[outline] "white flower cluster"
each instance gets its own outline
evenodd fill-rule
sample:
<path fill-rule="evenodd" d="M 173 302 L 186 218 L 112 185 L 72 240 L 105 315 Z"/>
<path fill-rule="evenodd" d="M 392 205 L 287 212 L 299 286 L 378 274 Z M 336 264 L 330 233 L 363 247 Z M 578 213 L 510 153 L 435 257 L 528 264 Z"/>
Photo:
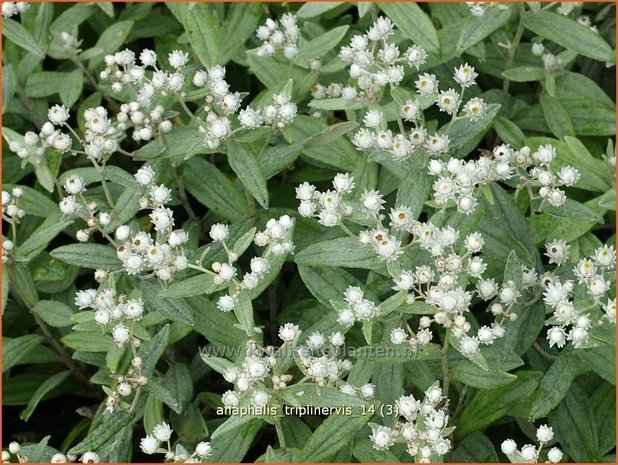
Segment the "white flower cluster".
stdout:
<path fill-rule="evenodd" d="M 152 433 L 145 436 L 140 442 L 140 448 L 146 454 L 151 455 L 156 453 L 165 454 L 165 462 L 188 463 L 198 463 L 203 461 L 211 455 L 212 451 L 212 447 L 210 443 L 205 441 L 200 442 L 196 445 L 195 450 L 191 455 L 186 448 L 179 444 L 172 451 L 171 440 L 173 431 L 169 424 L 163 422 L 154 426 Z"/>
<path fill-rule="evenodd" d="M 282 256 L 293 252 L 294 246 L 291 239 L 295 221 L 286 214 L 277 219 L 272 218 L 267 221 L 265 230 L 255 233 L 254 242 L 258 247 L 267 247 L 261 257 L 253 257 L 250 262 L 250 271 L 244 274 L 242 280 L 237 280 L 237 270 L 233 265 L 239 258 L 237 253 L 229 249 L 225 242 L 229 234 L 228 227 L 222 224 L 216 224 L 212 226 L 210 233 L 211 238 L 216 242 L 221 242 L 226 250 L 228 259 L 227 263 L 214 262 L 212 266 L 212 271 L 203 269 L 202 271 L 212 274 L 215 284 L 220 285 L 232 283 L 235 291 L 220 296 L 217 302 L 217 307 L 224 312 L 229 312 L 235 310 L 240 290 L 254 290 L 270 269 L 270 256 Z"/>
<path fill-rule="evenodd" d="M 109 287 L 100 290 L 90 289 L 78 291 L 75 296 L 75 305 L 81 310 L 90 309 L 94 311 L 94 320 L 105 329 L 109 329 L 114 341 L 120 348 L 128 343 L 133 353 L 130 367 L 125 375 L 115 375 L 116 385 L 115 389 L 103 388 L 107 395 L 106 403 L 107 411 L 112 412 L 119 406 L 129 408 L 128 404 L 122 401 L 130 396 L 148 382 L 147 378 L 143 376 L 141 370 L 144 361 L 137 355 L 136 350 L 142 343 L 132 329 L 135 322 L 141 319 L 144 313 L 144 305 L 141 299 L 129 299 L 124 295 L 117 295 L 114 288 Z"/>
<path fill-rule="evenodd" d="M 377 450 L 387 450 L 396 443 L 406 443 L 407 451 L 418 463 L 427 463 L 436 461 L 450 451 L 451 445 L 448 435 L 452 432 L 453 428 L 448 426 L 449 417 L 446 410 L 448 403 L 436 381 L 426 392 L 422 401 L 416 399 L 411 395 L 400 397 L 396 402 L 396 411 L 399 418 L 393 428 L 370 423 L 372 430 L 370 438 L 373 443 L 373 448 Z"/>
<path fill-rule="evenodd" d="M 574 185 L 580 178 L 579 171 L 570 166 L 564 166 L 557 172 L 552 171 L 550 165 L 555 157 L 555 148 L 550 145 L 542 145 L 532 155 L 529 147 L 525 146 L 518 150 L 513 149 L 506 143 L 494 148 L 492 153 L 485 151 L 487 155 L 475 160 L 465 161 L 454 157 L 445 162 L 438 159 L 429 160 L 428 173 L 439 178 L 433 184 L 433 198 L 437 205 L 446 206 L 450 203 L 455 204 L 460 213 L 469 214 L 475 211 L 478 202 L 476 194 L 477 187 L 493 181 L 505 181 L 517 177 L 519 183 L 517 187 L 521 189 L 528 185 L 538 187 L 538 197 L 533 198 L 541 200 L 539 211 L 545 202 L 554 207 L 559 207 L 566 202 L 566 193 L 561 187 Z"/>
<path fill-rule="evenodd" d="M 509 7 L 506 5 L 501 5 L 497 3 L 491 2 L 465 2 L 469 9 L 472 16 L 479 17 L 483 17 L 487 9 L 496 7 L 500 9 L 504 9 Z"/>
<path fill-rule="evenodd" d="M 347 305 L 339 310 L 338 322 L 345 327 L 349 328 L 357 321 L 367 321 L 379 317 L 380 313 L 380 308 L 372 301 L 364 297 L 364 292 L 359 287 L 353 286 L 349 286 L 344 293 L 344 300 L 346 301 Z"/>
<path fill-rule="evenodd" d="M 118 150 L 120 140 L 124 135 L 124 131 L 127 126 L 121 119 L 122 111 L 118 116 L 118 122 L 115 126 L 109 116 L 107 111 L 104 107 L 100 106 L 95 108 L 89 108 L 84 111 L 85 128 L 83 145 L 87 157 L 92 160 L 98 162 L 109 157 Z M 123 107 L 128 111 L 128 105 L 123 103 Z"/>
<path fill-rule="evenodd" d="M 233 93 L 229 91 L 229 85 L 225 79 L 226 69 L 221 66 L 215 66 L 206 71 L 200 70 L 194 75 L 193 84 L 197 86 L 208 90 L 205 109 L 207 113 L 206 126 L 200 126 L 200 130 L 205 134 L 205 145 L 211 148 L 218 147 L 222 141 L 234 133 L 230 117 L 235 114 L 240 108 L 241 101 L 244 95 L 237 92 Z M 286 91 L 273 96 L 273 103 L 266 106 L 260 110 L 256 110 L 248 106 L 244 109 L 239 111 L 237 117 L 241 127 L 245 129 L 256 129 L 265 125 L 280 129 L 291 123 L 297 114 L 297 106 L 291 99 L 291 95 Z"/>
<path fill-rule="evenodd" d="M 18 442 L 14 441 L 8 444 L 8 450 L 2 450 L 2 463 L 14 463 L 11 456 L 14 456 L 18 463 L 26 463 L 31 462 Z M 74 462 L 77 458 L 76 456 L 68 454 L 67 455 L 58 452 L 53 454 L 49 460 L 49 463 L 61 463 Z M 80 461 L 83 463 L 99 463 L 100 461 L 98 454 L 88 451 L 83 454 Z"/>
<path fill-rule="evenodd" d="M 315 216 L 319 219 L 319 223 L 328 227 L 333 227 L 339 225 L 344 218 L 352 213 L 352 207 L 343 201 L 343 196 L 351 192 L 354 188 L 354 178 L 347 173 L 344 174 L 338 173 L 333 180 L 333 184 L 334 190 L 328 190 L 324 192 L 317 191 L 315 186 L 305 182 L 296 187 L 296 198 L 300 200 L 300 204 L 298 208 L 299 213 L 304 217 L 311 217 Z"/>
<path fill-rule="evenodd" d="M 2 15 L 5 19 L 25 12 L 31 5 L 27 2 L 2 2 Z"/>
<path fill-rule="evenodd" d="M 240 406 L 241 396 L 248 398 L 253 406 L 257 408 L 265 407 L 269 403 L 271 396 L 268 392 L 267 381 L 276 389 L 284 388 L 286 384 L 292 377 L 288 375 L 273 376 L 272 371 L 277 361 L 275 348 L 271 346 L 260 348 L 254 340 L 247 341 L 246 355 L 239 367 L 235 366 L 227 369 L 222 375 L 226 381 L 234 384 L 238 392 L 229 390 L 222 395 L 222 402 L 224 406 L 234 408 Z M 298 327 L 287 330 L 298 333 Z"/>
<path fill-rule="evenodd" d="M 541 41 L 532 43 L 531 50 L 532 54 L 541 58 L 544 67 L 546 71 L 555 71 L 560 69 L 563 65 L 562 59 L 558 56 L 552 53 L 546 49 L 543 43 Z"/>
<path fill-rule="evenodd" d="M 538 463 L 542 461 L 541 456 L 543 452 L 543 448 L 554 439 L 554 433 L 552 428 L 546 425 L 540 425 L 536 433 L 536 438 L 539 444 L 538 446 L 531 444 L 525 444 L 520 450 L 517 444 L 513 439 L 508 439 L 502 442 L 501 447 L 502 452 L 508 457 L 511 462 L 516 463 Z M 562 451 L 558 447 L 553 447 L 546 452 L 546 459 L 548 463 L 557 463 L 561 461 L 563 457 Z"/>
<path fill-rule="evenodd" d="M 149 217 L 156 234 L 154 240 L 150 234 L 143 231 L 134 233 L 128 225 L 120 225 L 115 232 L 116 239 L 120 244 L 117 249 L 117 256 L 122 261 L 125 271 L 131 275 L 142 274 L 142 278 L 154 276 L 164 282 L 169 282 L 176 273 L 187 268 L 188 262 L 185 253 L 184 247 L 189 237 L 187 232 L 181 229 L 173 230 L 174 218 L 172 210 L 164 206 L 171 198 L 171 190 L 161 184 L 157 186 L 154 182 L 155 172 L 148 166 L 144 166 L 136 172 L 135 177 L 138 182 L 148 194 L 148 198 L 143 197 L 139 200 L 141 208 L 152 210 Z"/>
<path fill-rule="evenodd" d="M 298 52 L 298 43 L 300 36 L 300 30 L 297 24 L 297 19 L 295 15 L 290 13 L 285 13 L 278 21 L 268 18 L 264 24 L 257 29 L 257 37 L 262 41 L 262 45 L 257 49 L 257 56 L 272 56 L 280 49 L 285 57 L 291 60 L 297 56 Z"/>
<path fill-rule="evenodd" d="M 392 129 L 387 129 L 383 113 L 378 110 L 369 110 L 362 121 L 366 127 L 360 129 L 354 134 L 352 142 L 358 150 L 378 149 L 391 154 L 394 159 L 400 161 L 406 159 L 423 147 L 430 155 L 435 156 L 448 152 L 450 140 L 447 135 L 437 133 L 429 135 L 424 125 L 424 111 L 428 103 L 435 102 L 440 111 L 444 112 L 456 119 L 460 107 L 465 89 L 476 84 L 475 80 L 478 75 L 473 67 L 466 63 L 455 69 L 454 79 L 461 87 L 461 93 L 451 89 L 444 91 L 439 91 L 436 75 L 426 73 L 419 76 L 415 83 L 420 97 L 416 99 L 406 101 L 399 109 L 400 133 L 393 133 Z M 481 98 L 476 97 L 469 100 L 464 106 L 464 116 L 472 121 L 480 120 L 486 115 L 487 105 Z M 404 130 L 402 120 L 413 123 L 414 127 L 408 133 Z"/>
<path fill-rule="evenodd" d="M 137 101 L 121 104 L 120 111 L 116 116 L 118 123 L 118 129 L 124 131 L 129 128 L 133 128 L 132 139 L 137 142 L 150 140 L 157 135 L 169 132 L 172 128 L 172 124 L 170 120 L 165 118 L 165 110 L 161 105 L 157 105 L 151 110 L 141 104 Z"/>
<path fill-rule="evenodd" d="M 614 247 L 605 245 L 596 249 L 594 255 L 588 258 L 582 258 L 572 269 L 577 282 L 567 279 L 561 280 L 556 276 L 548 274 L 542 277 L 541 284 L 544 289 L 544 303 L 553 309 L 553 314 L 546 322 L 550 327 L 547 333 L 547 337 L 550 347 L 556 346 L 561 349 L 568 341 L 572 342 L 574 348 L 585 347 L 588 342 L 590 331 L 596 326 L 603 324 L 602 316 L 613 324 L 616 324 L 616 301 L 615 296 L 605 301 L 606 296 L 612 287 L 612 283 L 604 275 L 614 269 L 616 264 L 616 256 Z M 564 241 L 556 240 L 546 245 L 549 261 L 559 266 L 567 261 L 569 248 Z M 581 302 L 576 302 L 574 295 L 582 295 L 577 292 L 577 287 L 582 287 L 592 301 L 586 299 Z M 603 315 L 598 311 L 599 307 L 603 310 Z"/>
<path fill-rule="evenodd" d="M 310 334 L 303 345 L 298 348 L 297 353 L 300 360 L 299 367 L 304 375 L 320 386 L 335 386 L 339 385 L 341 392 L 351 395 L 359 395 L 366 399 L 373 398 L 374 392 L 373 385 L 367 384 L 358 389 L 347 383 L 341 384 L 341 379 L 353 368 L 350 360 L 341 358 L 341 349 L 345 344 L 345 337 L 342 332 L 336 331 L 327 336 L 319 332 L 314 332 Z"/>
<path fill-rule="evenodd" d="M 394 26 L 390 19 L 386 17 L 378 17 L 365 34 L 353 36 L 349 45 L 342 47 L 339 56 L 342 60 L 351 64 L 349 68 L 349 75 L 355 82 L 355 86 L 347 86 L 342 89 L 341 96 L 347 100 L 374 100 L 380 93 L 382 88 L 388 84 L 395 86 L 401 83 L 405 75 L 403 63 L 418 68 L 425 62 L 427 55 L 422 47 L 414 45 L 407 49 L 403 56 L 395 43 L 388 43 L 387 39 L 395 33 Z"/>
<path fill-rule="evenodd" d="M 16 186 L 10 192 L 2 190 L 2 210 L 3 220 L 4 220 L 10 223 L 17 222 L 25 216 L 25 210 L 19 207 L 20 200 L 23 195 L 23 188 Z"/>

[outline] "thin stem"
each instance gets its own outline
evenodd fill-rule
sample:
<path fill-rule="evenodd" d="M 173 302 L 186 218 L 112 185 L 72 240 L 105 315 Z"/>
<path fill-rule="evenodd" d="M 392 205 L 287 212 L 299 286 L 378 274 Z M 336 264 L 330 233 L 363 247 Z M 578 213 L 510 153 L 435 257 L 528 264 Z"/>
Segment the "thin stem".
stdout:
<path fill-rule="evenodd" d="M 557 357 L 554 356 L 546 352 L 540 345 L 536 340 L 533 345 L 535 349 L 544 358 L 551 361 L 555 361 Z"/>
<path fill-rule="evenodd" d="M 339 225 L 343 231 L 344 231 L 351 237 L 356 239 L 357 237 L 342 221 Z"/>
<path fill-rule="evenodd" d="M 129 412 L 133 412 L 135 409 L 138 403 L 139 399 L 141 395 L 142 389 L 143 388 L 139 387 L 136 390 L 136 392 L 134 398 L 130 407 Z"/>
<path fill-rule="evenodd" d="M 172 164 L 172 168 L 176 181 L 178 189 L 181 202 L 190 219 L 194 220 L 198 218 L 189 203 L 182 178 L 183 177 L 179 175 L 176 164 Z"/>
<path fill-rule="evenodd" d="M 515 34 L 513 41 L 509 49 L 505 67 L 508 70 L 512 66 L 517 49 L 522 37 L 523 33 L 525 29 L 523 21 L 523 4 L 519 6 L 520 10 L 520 17 L 518 27 Z M 509 80 L 505 78 L 503 82 L 503 92 L 508 93 L 510 84 Z"/>
<path fill-rule="evenodd" d="M 287 448 L 282 428 L 281 422 L 279 417 L 275 415 L 273 418 L 280 448 L 281 448 L 283 453 L 286 453 Z"/>
<path fill-rule="evenodd" d="M 449 335 L 448 330 L 445 335 L 442 351 L 441 360 L 441 365 L 443 372 L 443 386 L 442 388 L 444 396 L 448 398 L 449 386 L 450 382 L 450 378 L 448 366 L 448 357 L 449 339 Z"/>
<path fill-rule="evenodd" d="M 110 208 L 115 209 L 115 205 L 112 197 L 108 187 L 105 172 L 105 162 L 101 167 L 94 159 L 90 159 L 100 175 L 102 187 L 107 201 Z"/>
<path fill-rule="evenodd" d="M 536 265 L 536 223 L 535 219 L 536 213 L 535 209 L 533 205 L 534 196 L 531 185 L 529 181 L 527 181 L 526 186 L 528 194 L 530 201 L 530 220 L 532 240 L 532 245 L 535 252 L 534 253 L 532 259 Z"/>

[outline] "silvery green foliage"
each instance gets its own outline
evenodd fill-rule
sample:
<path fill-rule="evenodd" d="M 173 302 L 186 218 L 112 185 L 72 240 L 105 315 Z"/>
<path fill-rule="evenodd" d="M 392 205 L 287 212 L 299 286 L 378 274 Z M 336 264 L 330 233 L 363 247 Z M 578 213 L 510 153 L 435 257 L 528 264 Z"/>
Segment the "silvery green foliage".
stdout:
<path fill-rule="evenodd" d="M 613 4 L 400 3 L 70 4 L 3 2 L 3 408 L 8 442 L 2 462 L 241 462 L 608 462 L 615 447 L 615 104 L 613 100 Z"/>

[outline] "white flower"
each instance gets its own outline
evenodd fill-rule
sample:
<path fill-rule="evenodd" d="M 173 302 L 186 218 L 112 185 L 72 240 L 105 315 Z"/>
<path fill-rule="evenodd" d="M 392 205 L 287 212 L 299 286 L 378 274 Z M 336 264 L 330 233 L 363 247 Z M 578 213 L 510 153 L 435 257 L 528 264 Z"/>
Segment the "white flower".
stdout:
<path fill-rule="evenodd" d="M 566 343 L 566 334 L 564 330 L 560 327 L 553 326 L 549 329 L 547 333 L 547 339 L 549 342 L 549 346 L 552 347 L 555 345 L 559 348 L 562 348 Z"/>
<path fill-rule="evenodd" d="M 143 452 L 147 454 L 154 454 L 157 450 L 159 446 L 157 439 L 154 436 L 148 435 L 140 440 L 140 447 Z"/>
<path fill-rule="evenodd" d="M 487 106 L 483 99 L 476 97 L 469 100 L 465 105 L 464 110 L 466 117 L 472 121 L 477 121 L 481 119 L 485 116 L 487 110 Z"/>
<path fill-rule="evenodd" d="M 423 73 L 425 74 L 420 75 L 418 79 L 415 83 L 419 93 L 422 95 L 430 95 L 436 92 L 438 88 L 438 81 L 435 75 L 431 74 Z"/>
<path fill-rule="evenodd" d="M 429 151 L 429 152 L 433 154 L 437 154 L 444 153 L 448 151 L 449 142 L 449 137 L 446 135 L 440 135 L 436 133 L 432 136 L 428 138 L 429 139 L 425 142 L 425 146 Z"/>
<path fill-rule="evenodd" d="M 226 224 L 217 223 L 212 226 L 209 234 L 212 239 L 216 242 L 220 242 L 224 241 L 228 238 L 229 234 L 229 228 Z"/>
<path fill-rule="evenodd" d="M 66 463 L 69 461 L 68 460 L 65 454 L 59 453 L 55 453 L 51 458 L 50 462 L 53 463 Z"/>
<path fill-rule="evenodd" d="M 189 237 L 188 233 L 181 229 L 177 230 L 173 230 L 170 234 L 168 238 L 168 244 L 172 247 L 176 247 L 180 246 L 184 244 L 188 241 Z"/>
<path fill-rule="evenodd" d="M 531 50 L 533 55 L 538 56 L 542 56 L 545 50 L 545 48 L 542 42 L 537 42 L 532 44 L 532 46 Z"/>
<path fill-rule="evenodd" d="M 159 441 L 165 442 L 169 440 L 172 434 L 172 429 L 167 423 L 163 422 L 156 425 L 153 429 L 153 436 Z"/>
<path fill-rule="evenodd" d="M 238 406 L 238 405 L 240 401 L 239 396 L 233 391 L 227 390 L 222 396 L 222 403 L 226 406 L 233 407 Z"/>
<path fill-rule="evenodd" d="M 199 443 L 198 443 L 195 450 L 196 454 L 202 458 L 204 458 L 208 457 L 211 453 L 212 452 L 212 448 L 209 442 L 201 442 Z"/>
<path fill-rule="evenodd" d="M 475 71 L 474 67 L 470 66 L 467 63 L 455 69 L 454 77 L 455 81 L 459 84 L 464 88 L 471 87 L 469 86 L 475 85 L 475 80 L 478 75 Z"/>
<path fill-rule="evenodd" d="M 53 105 L 48 111 L 48 117 L 49 121 L 55 125 L 61 125 L 67 121 L 69 117 L 69 110 L 64 107 L 64 105 Z"/>
<path fill-rule="evenodd" d="M 173 212 L 169 209 L 164 207 L 158 207 L 149 215 L 154 226 L 156 231 L 164 230 L 173 226 L 174 224 Z"/>
<path fill-rule="evenodd" d="M 81 193 L 84 189 L 84 183 L 83 178 L 77 175 L 73 175 L 66 179 L 64 186 L 65 190 L 70 194 L 75 195 Z"/>
<path fill-rule="evenodd" d="M 546 249 L 547 251 L 545 255 L 549 258 L 549 263 L 552 264 L 553 263 L 559 266 L 567 260 L 569 252 L 570 246 L 567 245 L 566 241 L 558 239 L 546 244 Z"/>
<path fill-rule="evenodd" d="M 545 443 L 549 442 L 553 439 L 554 435 L 553 430 L 552 428 L 546 425 L 542 425 L 537 429 L 536 436 L 537 440 L 541 443 Z"/>
<path fill-rule="evenodd" d="M 59 207 L 62 213 L 65 214 L 72 214 L 76 212 L 77 210 L 77 204 L 76 200 L 74 196 L 70 196 L 63 198 L 59 203 Z"/>
<path fill-rule="evenodd" d="M 550 164 L 553 160 L 555 156 L 555 147 L 548 145 L 541 145 L 536 152 L 534 152 L 532 156 L 541 166 Z"/>
<path fill-rule="evenodd" d="M 155 172 L 153 170 L 150 166 L 143 166 L 138 170 L 134 176 L 138 183 L 145 186 L 149 186 L 153 181 L 155 176 Z"/>
<path fill-rule="evenodd" d="M 21 450 L 21 448 L 20 444 L 14 441 L 10 443 L 8 448 L 10 453 L 16 455 L 14 454 L 18 454 Z"/>
<path fill-rule="evenodd" d="M 94 452 L 90 451 L 84 453 L 81 459 L 82 464 L 83 463 L 98 463 L 100 462 L 100 458 L 98 454 Z"/>
<path fill-rule="evenodd" d="M 127 342 L 130 338 L 130 333 L 127 327 L 121 324 L 119 324 L 113 329 L 112 334 L 114 341 L 118 343 L 119 344 L 123 344 Z"/>
<path fill-rule="evenodd" d="M 368 111 L 363 119 L 364 124 L 368 127 L 374 128 L 380 126 L 383 116 L 382 112 L 376 110 Z"/>
<path fill-rule="evenodd" d="M 360 392 L 361 396 L 366 399 L 371 399 L 374 397 L 375 393 L 375 387 L 372 383 L 368 383 L 362 386 L 361 385 Z"/>
<path fill-rule="evenodd" d="M 437 104 L 440 110 L 450 115 L 456 112 L 459 105 L 459 100 L 460 96 L 454 89 L 450 89 L 446 91 L 441 91 L 438 97 Z"/>
<path fill-rule="evenodd" d="M 401 328 L 397 328 L 393 330 L 392 331 L 390 335 L 391 342 L 394 344 L 401 344 L 406 341 L 407 337 L 407 335 L 405 331 Z"/>
<path fill-rule="evenodd" d="M 580 174 L 578 170 L 570 166 L 565 166 L 559 171 L 558 176 L 563 185 L 570 186 L 576 184 L 580 177 Z"/>
<path fill-rule="evenodd" d="M 548 461 L 552 463 L 557 463 L 561 461 L 563 457 L 563 454 L 561 450 L 555 447 L 552 447 L 548 452 Z"/>
<path fill-rule="evenodd" d="M 157 59 L 157 54 L 153 51 L 148 49 L 144 49 L 140 54 L 140 60 L 144 66 L 152 66 L 156 65 Z"/>
<path fill-rule="evenodd" d="M 529 444 L 522 447 L 520 452 L 523 459 L 528 462 L 535 462 L 538 458 L 536 446 L 532 445 L 533 444 Z"/>
<path fill-rule="evenodd" d="M 506 455 L 510 455 L 515 453 L 517 449 L 517 445 L 514 440 L 510 439 L 506 439 L 508 440 L 503 441 L 501 445 L 501 449 L 504 454 Z"/>
<path fill-rule="evenodd" d="M 373 448 L 377 450 L 386 450 L 391 447 L 394 443 L 394 433 L 392 429 L 388 427 L 380 425 L 373 429 L 370 438 L 373 443 Z"/>
<path fill-rule="evenodd" d="M 188 54 L 179 50 L 174 50 L 168 54 L 168 59 L 170 64 L 173 68 L 178 69 L 186 65 L 188 58 Z"/>
<path fill-rule="evenodd" d="M 279 328 L 279 337 L 285 342 L 292 342 L 296 337 L 299 334 L 300 330 L 298 326 L 291 323 L 287 323 Z"/>
<path fill-rule="evenodd" d="M 415 45 L 411 47 L 406 51 L 406 58 L 410 66 L 414 66 L 418 70 L 420 66 L 424 64 L 427 57 L 426 51 L 422 47 Z"/>
<path fill-rule="evenodd" d="M 606 280 L 602 276 L 598 275 L 591 279 L 588 283 L 587 290 L 588 288 L 588 293 L 594 297 L 599 297 L 603 295 L 608 290 L 609 286 Z"/>
<path fill-rule="evenodd" d="M 355 185 L 354 182 L 354 178 L 347 173 L 341 174 L 343 173 L 338 173 L 333 180 L 333 186 L 337 192 L 344 193 L 351 192 Z M 307 200 L 306 198 L 302 200 Z M 298 187 L 297 190 L 298 193 Z"/>
<path fill-rule="evenodd" d="M 379 191 L 373 190 L 371 191 L 366 191 L 362 194 L 361 199 L 361 204 L 364 211 L 368 214 L 374 215 L 378 213 L 383 207 L 384 201 L 382 196 Z"/>

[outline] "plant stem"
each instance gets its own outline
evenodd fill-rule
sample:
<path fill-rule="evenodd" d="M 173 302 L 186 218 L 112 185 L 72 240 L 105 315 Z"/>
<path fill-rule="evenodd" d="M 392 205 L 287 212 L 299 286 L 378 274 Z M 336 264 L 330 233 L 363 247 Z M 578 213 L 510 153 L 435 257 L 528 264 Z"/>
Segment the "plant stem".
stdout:
<path fill-rule="evenodd" d="M 449 339 L 449 335 L 448 330 L 445 335 L 442 351 L 441 361 L 441 365 L 443 372 L 443 386 L 442 388 L 444 396 L 448 398 L 450 379 L 448 365 L 448 357 Z"/>
<path fill-rule="evenodd" d="M 189 204 L 182 178 L 178 173 L 176 164 L 172 164 L 172 168 L 176 181 L 179 192 L 179 196 L 182 204 L 185 210 L 189 216 L 191 220 L 197 219 L 197 217 L 190 204 Z"/>
<path fill-rule="evenodd" d="M 556 360 L 556 357 L 546 352 L 540 345 L 536 340 L 533 345 L 536 351 L 544 358 L 553 362 L 554 361 Z"/>
<path fill-rule="evenodd" d="M 273 418 L 277 435 L 280 447 L 281 448 L 283 453 L 286 453 L 287 448 L 284 436 L 280 419 L 276 414 Z"/>
<path fill-rule="evenodd" d="M 507 70 L 512 66 L 513 62 L 519 43 L 521 40 L 524 30 L 525 30 L 523 22 L 523 4 L 519 5 L 520 13 L 520 17 L 518 26 L 512 43 L 508 51 L 508 54 L 505 66 Z M 503 90 L 505 93 L 509 92 L 510 81 L 505 78 L 503 82 Z"/>

